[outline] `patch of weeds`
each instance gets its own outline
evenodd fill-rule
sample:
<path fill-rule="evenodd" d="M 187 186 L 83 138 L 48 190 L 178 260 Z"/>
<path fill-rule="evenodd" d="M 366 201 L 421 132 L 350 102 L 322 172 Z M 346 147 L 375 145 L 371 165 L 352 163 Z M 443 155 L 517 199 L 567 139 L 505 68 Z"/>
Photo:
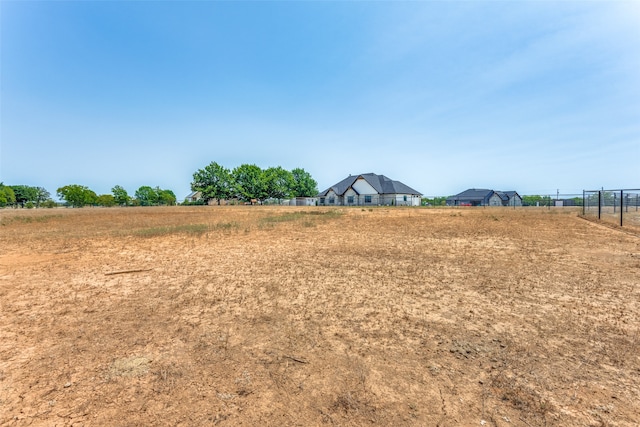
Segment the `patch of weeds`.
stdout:
<path fill-rule="evenodd" d="M 311 221 L 311 218 L 335 218 L 342 215 L 342 211 L 337 210 L 323 211 L 315 210 L 313 211 L 306 211 L 286 213 L 281 215 L 265 217 L 260 220 L 260 228 L 272 226 L 277 223 L 292 222 L 303 220 L 302 225 L 305 227 L 310 227 L 315 226 L 315 223 Z"/>
<path fill-rule="evenodd" d="M 229 222 L 227 223 L 218 223 L 213 226 L 212 229 L 215 230 L 230 231 L 239 228 L 239 224 L 235 222 Z"/>
<path fill-rule="evenodd" d="M 374 424 L 376 420 L 376 408 L 370 404 L 368 400 L 363 398 L 355 393 L 348 391 L 339 394 L 332 403 L 329 409 L 334 413 L 341 413 L 348 416 L 357 414 L 362 417 L 370 419 Z"/>
<path fill-rule="evenodd" d="M 334 210 L 326 211 L 310 212 L 310 214 L 320 215 L 324 217 L 325 218 L 337 218 L 342 216 L 344 211 L 336 209 L 332 209 Z M 374 209 L 369 209 L 370 212 L 374 211 L 372 210 Z"/>
<path fill-rule="evenodd" d="M 209 231 L 209 226 L 206 224 L 187 224 L 185 225 L 169 226 L 148 228 L 136 231 L 135 234 L 142 237 L 152 237 L 163 236 L 173 234 L 182 233 L 194 235 L 201 235 Z"/>
<path fill-rule="evenodd" d="M 148 373 L 151 360 L 143 356 L 134 356 L 132 357 L 119 359 L 114 361 L 111 365 L 109 371 L 110 377 L 139 377 Z"/>
<path fill-rule="evenodd" d="M 294 221 L 302 217 L 305 214 L 301 212 L 295 212 L 293 213 L 288 213 L 276 216 L 265 217 L 261 219 L 261 222 L 266 223 L 278 223 L 285 222 Z"/>
<path fill-rule="evenodd" d="M 347 393 L 342 393 L 338 395 L 332 405 L 332 409 L 336 410 L 340 410 L 346 413 L 352 411 L 356 411 L 360 407 L 360 403 L 358 399 L 353 396 L 350 392 L 345 392 Z"/>
<path fill-rule="evenodd" d="M 28 224 L 31 223 L 44 223 L 49 221 L 54 218 L 62 217 L 62 215 L 46 215 L 33 217 L 29 216 L 16 216 L 8 218 L 5 218 L 0 221 L 0 225 L 8 225 L 15 222 Z"/>
<path fill-rule="evenodd" d="M 258 229 L 263 230 L 268 229 L 273 229 L 275 225 L 273 222 L 266 222 L 261 220 L 258 224 Z"/>
<path fill-rule="evenodd" d="M 175 362 L 159 362 L 161 363 L 154 364 L 156 369 L 152 372 L 156 377 L 158 386 L 163 387 L 173 388 L 178 380 L 182 377 L 182 373 L 179 369 Z"/>
<path fill-rule="evenodd" d="M 528 418 L 532 419 L 537 419 L 538 422 L 542 421 L 546 426 L 546 417 L 549 412 L 553 412 L 555 409 L 552 404 L 537 393 L 534 387 L 529 384 L 522 383 L 518 378 L 508 376 L 503 373 L 501 373 L 492 379 L 491 385 L 494 392 L 504 403 L 509 402 L 514 408 L 526 413 Z"/>

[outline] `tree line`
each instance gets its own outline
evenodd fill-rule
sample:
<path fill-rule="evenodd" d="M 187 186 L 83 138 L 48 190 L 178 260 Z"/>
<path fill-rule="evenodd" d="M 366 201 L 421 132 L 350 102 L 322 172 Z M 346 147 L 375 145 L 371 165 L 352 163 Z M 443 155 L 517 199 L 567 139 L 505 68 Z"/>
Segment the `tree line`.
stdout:
<path fill-rule="evenodd" d="M 4 183 L 0 183 L 0 207 L 8 206 L 33 208 L 34 207 L 51 207 L 57 204 L 51 199 L 50 194 L 44 187 L 38 187 L 22 185 L 4 185 Z"/>
<path fill-rule="evenodd" d="M 158 187 L 142 186 L 137 189 L 133 197 L 129 196 L 128 192 L 121 186 L 117 185 L 113 187 L 110 194 L 97 195 L 94 191 L 85 186 L 74 184 L 58 188 L 57 195 L 69 205 L 75 207 L 81 207 L 89 205 L 103 206 L 107 207 L 116 206 L 144 206 L 175 205 L 177 200 L 173 191 Z"/>
<path fill-rule="evenodd" d="M 197 203 L 208 203 L 212 200 L 220 201 L 233 199 L 251 203 L 261 203 L 269 199 L 279 200 L 296 197 L 314 197 L 318 192 L 317 183 L 308 172 L 301 168 L 296 168 L 290 171 L 278 166 L 263 169 L 253 164 L 243 164 L 231 170 L 213 162 L 205 167 L 196 171 L 193 175 L 191 190 L 200 193 L 200 199 Z M 176 205 L 177 199 L 173 191 L 158 187 L 142 186 L 136 190 L 134 195 L 130 196 L 122 186 L 117 185 L 112 188 L 110 194 L 98 194 L 86 186 L 71 183 L 57 189 L 56 194 L 65 205 L 73 207 L 96 206 L 143 206 Z M 0 182 L 0 207 L 12 206 L 25 208 L 42 207 L 54 207 L 58 205 L 45 188 L 22 185 L 5 185 Z"/>
<path fill-rule="evenodd" d="M 545 196 L 535 195 L 526 195 L 522 197 L 522 202 L 523 206 L 542 206 L 546 207 L 555 205 L 556 199 L 549 195 Z M 570 198 L 575 206 L 583 206 L 583 201 L 582 197 L 574 197 Z"/>
<path fill-rule="evenodd" d="M 213 162 L 203 168 L 196 171 L 193 175 L 193 180 L 191 184 L 191 190 L 200 193 L 200 203 L 208 203 L 215 200 L 219 205 L 222 200 L 235 199 L 251 203 L 261 203 L 269 199 L 281 200 L 296 197 L 312 197 L 318 194 L 317 183 L 308 172 L 301 168 L 296 168 L 290 171 L 286 170 L 281 167 L 270 167 L 264 170 L 253 164 L 242 164 L 232 170 Z"/>
<path fill-rule="evenodd" d="M 136 191 L 133 197 L 122 187 L 118 185 L 112 188 L 112 193 L 99 195 L 88 187 L 76 184 L 72 184 L 58 188 L 56 194 L 67 205 L 72 207 L 99 206 L 109 207 L 114 206 L 140 206 L 175 205 L 177 200 L 173 191 L 158 187 L 142 186 Z M 23 185 L 5 185 L 0 182 L 0 207 L 12 206 L 25 208 L 54 207 L 58 205 L 51 197 L 50 193 L 42 187 L 35 187 Z"/>

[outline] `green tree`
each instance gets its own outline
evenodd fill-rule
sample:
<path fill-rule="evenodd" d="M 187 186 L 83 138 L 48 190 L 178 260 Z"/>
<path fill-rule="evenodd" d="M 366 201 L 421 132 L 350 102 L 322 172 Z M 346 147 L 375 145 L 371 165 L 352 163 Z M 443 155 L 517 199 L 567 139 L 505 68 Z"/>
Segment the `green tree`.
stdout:
<path fill-rule="evenodd" d="M 263 179 L 265 187 L 265 192 L 266 198 L 271 198 L 280 200 L 289 197 L 293 194 L 294 180 L 292 173 L 280 167 L 271 167 L 263 171 Z"/>
<path fill-rule="evenodd" d="M 26 202 L 31 202 L 35 203 L 38 195 L 38 191 L 36 187 L 32 187 L 25 185 L 15 185 L 11 187 L 15 196 L 15 203 L 20 206 L 24 208 Z"/>
<path fill-rule="evenodd" d="M 263 171 L 256 165 L 244 164 L 234 169 L 232 173 L 234 185 L 234 191 L 240 199 L 247 201 L 257 200 L 262 202 L 266 197 L 266 188 Z"/>
<path fill-rule="evenodd" d="M 553 203 L 553 199 L 549 196 L 531 195 L 522 196 L 522 202 L 523 206 L 551 206 Z"/>
<path fill-rule="evenodd" d="M 177 199 L 173 191 L 160 189 L 159 187 L 156 187 L 156 193 L 158 197 L 157 198 L 159 204 L 164 205 L 172 206 L 176 204 Z"/>
<path fill-rule="evenodd" d="M 216 162 L 212 162 L 203 169 L 200 169 L 193 174 L 193 180 L 191 184 L 191 190 L 200 192 L 203 199 L 207 202 L 212 199 L 216 199 L 220 205 L 221 200 L 227 199 L 232 196 L 233 188 L 233 179 L 230 171 Z"/>
<path fill-rule="evenodd" d="M 50 194 L 45 188 L 41 187 L 34 187 L 34 191 L 35 199 L 34 201 L 37 208 L 38 207 L 39 208 L 41 203 L 49 199 L 50 199 L 51 195 Z"/>
<path fill-rule="evenodd" d="M 312 197 L 317 195 L 318 193 L 317 183 L 308 172 L 301 168 L 294 168 L 291 172 L 293 178 L 292 197 Z"/>
<path fill-rule="evenodd" d="M 97 197 L 96 202 L 97 206 L 111 207 L 116 205 L 115 197 L 113 195 L 109 194 L 104 194 Z"/>
<path fill-rule="evenodd" d="M 435 196 L 437 197 L 429 198 L 422 198 L 422 201 L 423 205 L 438 206 L 445 206 L 447 197 L 443 196 Z"/>
<path fill-rule="evenodd" d="M 57 188 L 57 195 L 69 205 L 73 207 L 82 207 L 88 205 L 92 205 L 96 203 L 97 197 L 96 193 L 88 188 L 88 187 L 75 184 Z"/>
<path fill-rule="evenodd" d="M 524 195 L 526 196 L 522 196 L 522 202 L 523 206 L 535 206 L 542 201 L 542 197 L 538 195 Z"/>
<path fill-rule="evenodd" d="M 8 205 L 14 205 L 16 202 L 15 194 L 13 190 L 10 186 L 6 186 L 2 183 L 0 183 L 0 207 L 4 207 Z"/>
<path fill-rule="evenodd" d="M 135 193 L 135 197 L 138 201 L 141 206 L 152 206 L 158 203 L 158 195 L 155 189 L 149 186 L 141 186 Z"/>
<path fill-rule="evenodd" d="M 111 190 L 115 201 L 118 205 L 123 206 L 128 206 L 130 203 L 130 198 L 126 190 L 122 187 L 118 185 L 116 185 Z"/>

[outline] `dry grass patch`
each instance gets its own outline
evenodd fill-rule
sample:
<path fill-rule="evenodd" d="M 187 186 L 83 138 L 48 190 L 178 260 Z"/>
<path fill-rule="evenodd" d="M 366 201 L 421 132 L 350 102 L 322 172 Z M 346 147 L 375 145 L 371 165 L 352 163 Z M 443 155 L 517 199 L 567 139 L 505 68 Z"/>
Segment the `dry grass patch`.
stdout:
<path fill-rule="evenodd" d="M 432 425 L 555 426 L 638 425 L 640 300 L 638 282 L 640 243 L 637 237 L 579 219 L 576 211 L 561 209 L 427 209 L 230 206 L 218 207 L 119 208 L 0 211 L 0 337 L 0 425 L 165 425 Z"/>

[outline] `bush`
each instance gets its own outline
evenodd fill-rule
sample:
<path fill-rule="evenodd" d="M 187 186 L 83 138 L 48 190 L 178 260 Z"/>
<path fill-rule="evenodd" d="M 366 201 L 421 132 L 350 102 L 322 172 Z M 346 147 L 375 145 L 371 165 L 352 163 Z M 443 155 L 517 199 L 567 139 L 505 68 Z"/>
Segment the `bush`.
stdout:
<path fill-rule="evenodd" d="M 205 200 L 201 199 L 200 199 L 196 201 L 190 201 L 186 200 L 182 203 L 180 204 L 183 206 L 200 206 L 205 205 L 207 204 Z"/>
<path fill-rule="evenodd" d="M 47 201 L 42 202 L 40 206 L 44 208 L 54 208 L 58 206 L 58 204 L 54 201 L 51 199 L 45 200 Z"/>

